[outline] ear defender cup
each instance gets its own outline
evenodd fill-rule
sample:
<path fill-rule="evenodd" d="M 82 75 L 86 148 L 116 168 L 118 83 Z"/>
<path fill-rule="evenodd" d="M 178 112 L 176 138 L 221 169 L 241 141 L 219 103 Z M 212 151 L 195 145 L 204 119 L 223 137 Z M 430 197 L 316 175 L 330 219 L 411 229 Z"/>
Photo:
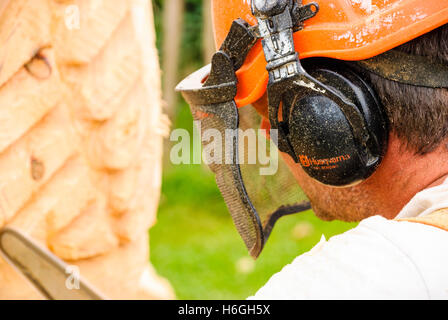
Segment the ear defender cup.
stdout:
<path fill-rule="evenodd" d="M 341 187 L 357 184 L 371 176 L 381 162 L 386 150 L 388 137 L 388 131 L 387 118 L 373 89 L 361 78 L 346 66 L 324 64 L 320 66 L 315 65 L 308 73 L 325 85 L 338 93 L 345 100 L 353 104 L 363 116 L 369 141 L 369 147 L 361 145 L 356 141 L 348 118 L 336 102 L 326 96 L 314 91 L 307 90 L 305 95 L 299 92 L 295 95 L 290 93 L 283 103 L 290 114 L 285 115 L 288 119 L 288 138 L 296 156 L 305 172 L 314 179 L 326 185 Z"/>

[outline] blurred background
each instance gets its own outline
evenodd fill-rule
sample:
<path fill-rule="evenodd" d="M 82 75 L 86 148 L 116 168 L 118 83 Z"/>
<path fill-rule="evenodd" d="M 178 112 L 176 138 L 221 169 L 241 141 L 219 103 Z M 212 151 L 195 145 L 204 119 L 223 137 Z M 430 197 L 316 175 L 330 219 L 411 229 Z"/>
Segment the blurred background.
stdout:
<path fill-rule="evenodd" d="M 353 228 L 356 224 L 339 222 L 324 222 L 315 217 L 311 211 L 302 214 L 285 217 L 278 222 L 263 252 L 258 260 L 254 261 L 249 255 L 235 228 L 215 182 L 213 174 L 204 165 L 172 165 L 169 160 L 169 151 L 172 144 L 167 138 L 165 145 L 162 192 L 158 216 L 158 222 L 150 231 L 150 240 L 151 261 L 159 274 L 167 278 L 175 289 L 178 299 L 244 299 L 254 294 L 275 273 L 299 255 L 310 250 L 320 239 L 323 234 L 327 238 Z M 163 78 L 163 92 L 165 104 L 165 112 L 171 120 L 171 129 L 183 128 L 192 133 L 193 122 L 188 106 L 174 90 L 177 83 L 185 76 L 208 63 L 215 50 L 212 29 L 210 10 L 211 0 L 152 0 L 157 34 L 157 42 Z"/>

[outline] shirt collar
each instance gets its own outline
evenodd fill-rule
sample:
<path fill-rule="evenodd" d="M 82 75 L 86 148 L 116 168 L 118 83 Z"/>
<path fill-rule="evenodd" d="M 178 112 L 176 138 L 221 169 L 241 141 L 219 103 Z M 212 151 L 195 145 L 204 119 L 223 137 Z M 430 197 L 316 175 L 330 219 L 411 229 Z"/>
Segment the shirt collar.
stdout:
<path fill-rule="evenodd" d="M 428 215 L 429 214 L 440 209 L 448 208 L 448 177 L 442 184 L 437 186 L 426 189 L 416 194 L 411 200 L 401 211 L 397 216 L 396 219 L 408 218 Z"/>

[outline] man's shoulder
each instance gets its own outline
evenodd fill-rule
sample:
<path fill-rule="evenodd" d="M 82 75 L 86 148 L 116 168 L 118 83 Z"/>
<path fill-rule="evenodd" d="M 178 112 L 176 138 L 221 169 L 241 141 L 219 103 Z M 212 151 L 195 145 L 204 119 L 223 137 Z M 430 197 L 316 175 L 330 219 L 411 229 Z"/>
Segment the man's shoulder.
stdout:
<path fill-rule="evenodd" d="M 401 299 L 448 298 L 448 232 L 428 225 L 405 221 L 388 220 L 378 215 L 364 220 L 355 228 L 345 233 L 320 242 L 317 246 L 307 253 L 298 257 L 270 280 L 258 293 L 254 298 L 281 299 L 324 299 L 328 298 L 371 299 Z"/>
<path fill-rule="evenodd" d="M 388 244 L 393 245 L 403 250 L 417 251 L 423 248 L 426 248 L 425 252 L 429 253 L 433 252 L 439 248 L 446 248 L 448 245 L 448 209 L 442 209 L 431 214 L 420 217 L 390 220 L 380 216 L 374 216 L 361 221 L 357 227 L 347 232 L 346 237 L 353 233 L 361 232 L 367 236 L 374 237 L 374 235 L 380 236 L 385 239 Z M 378 245 L 385 244 L 380 241 Z"/>

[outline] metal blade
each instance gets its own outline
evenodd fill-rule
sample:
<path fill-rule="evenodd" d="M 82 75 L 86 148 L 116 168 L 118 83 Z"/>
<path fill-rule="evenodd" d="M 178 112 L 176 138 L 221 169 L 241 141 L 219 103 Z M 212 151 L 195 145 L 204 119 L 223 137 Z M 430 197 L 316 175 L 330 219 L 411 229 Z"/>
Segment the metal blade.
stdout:
<path fill-rule="evenodd" d="M 73 269 L 66 263 L 28 237 L 23 234 L 19 231 L 8 227 L 0 230 L 0 251 L 9 262 L 35 286 L 47 299 L 56 300 L 104 300 L 104 296 L 84 280 L 79 274 L 73 273 Z"/>

